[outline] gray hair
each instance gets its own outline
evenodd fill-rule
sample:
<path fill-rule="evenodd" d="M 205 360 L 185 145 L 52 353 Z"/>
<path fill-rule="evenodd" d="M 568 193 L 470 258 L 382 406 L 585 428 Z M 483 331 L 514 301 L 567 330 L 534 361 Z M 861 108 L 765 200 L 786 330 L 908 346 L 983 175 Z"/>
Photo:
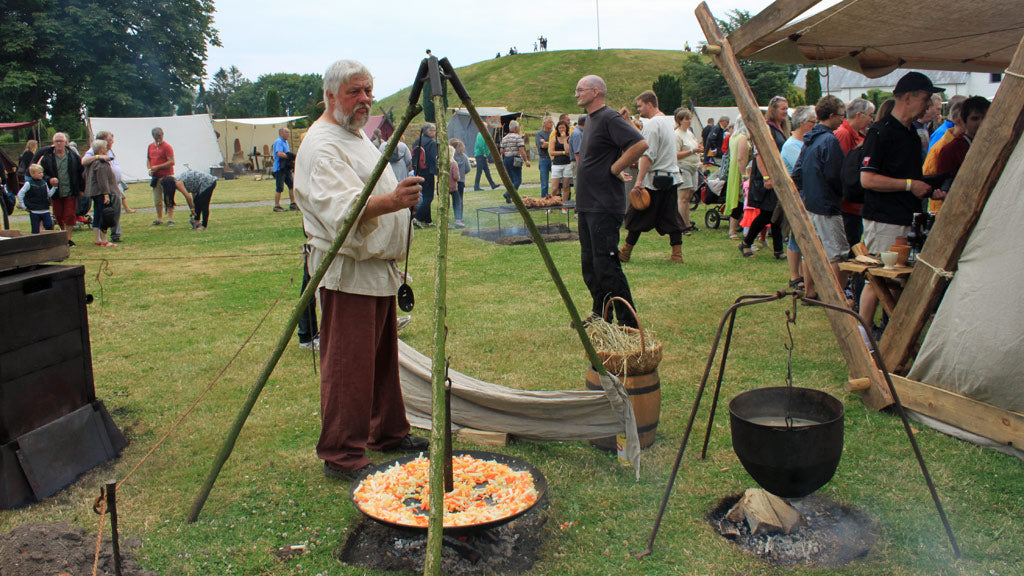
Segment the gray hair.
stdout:
<path fill-rule="evenodd" d="M 722 115 L 718 120 L 718 122 L 724 122 L 728 123 L 729 119 L 728 116 Z"/>
<path fill-rule="evenodd" d="M 509 123 L 509 131 L 513 131 L 519 128 L 520 124 L 515 120 L 511 120 Z"/>
<path fill-rule="evenodd" d="M 854 118 L 859 114 L 868 115 L 874 108 L 874 104 L 868 100 L 861 98 L 855 98 L 847 105 L 846 115 L 847 119 Z"/>
<path fill-rule="evenodd" d="M 69 139 L 66 133 L 62 132 L 55 132 L 52 138 L 54 141 L 58 136 L 63 137 L 65 143 L 69 143 Z"/>
<path fill-rule="evenodd" d="M 107 141 L 109 137 L 113 136 L 112 132 L 104 130 L 100 130 L 95 136 L 95 139 Z"/>
<path fill-rule="evenodd" d="M 736 119 L 734 125 L 734 129 L 732 133 L 733 136 L 741 134 L 748 137 L 748 132 L 741 114 Z M 729 119 L 725 116 L 726 120 Z"/>
<path fill-rule="evenodd" d="M 324 76 L 323 85 L 324 96 L 326 100 L 326 93 L 329 92 L 336 95 L 341 86 L 349 82 L 353 76 L 364 76 L 370 79 L 372 84 L 373 77 L 364 65 L 354 60 L 338 60 L 329 67 Z"/>
<path fill-rule="evenodd" d="M 435 124 L 430 123 L 426 123 L 421 126 L 421 130 L 420 134 L 421 138 L 426 135 L 428 131 L 432 130 L 436 130 Z"/>
<path fill-rule="evenodd" d="M 153 128 L 151 133 L 153 138 L 162 138 L 164 134 L 164 132 L 161 127 L 157 127 Z"/>
<path fill-rule="evenodd" d="M 807 122 L 815 119 L 815 108 L 812 106 L 799 106 L 794 112 L 792 118 L 792 125 L 795 127 L 799 127 Z"/>
<path fill-rule="evenodd" d="M 107 151 L 108 145 L 105 139 L 101 139 L 97 137 L 92 143 L 91 148 L 94 154 L 98 155 L 103 153 Z"/>

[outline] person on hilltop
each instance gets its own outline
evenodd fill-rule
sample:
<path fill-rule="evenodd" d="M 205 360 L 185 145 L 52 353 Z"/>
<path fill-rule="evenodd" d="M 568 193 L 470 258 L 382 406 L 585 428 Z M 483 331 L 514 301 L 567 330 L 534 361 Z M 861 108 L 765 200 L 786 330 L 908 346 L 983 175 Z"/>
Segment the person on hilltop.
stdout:
<path fill-rule="evenodd" d="M 635 163 L 648 148 L 648 144 L 637 130 L 606 103 L 607 88 L 603 79 L 595 75 L 588 75 L 578 81 L 575 91 L 576 102 L 587 112 L 586 130 L 579 129 L 575 132 L 583 132 L 579 153 L 576 209 L 579 221 L 582 276 L 592 298 L 591 319 L 603 317 L 606 299 L 620 297 L 633 306 L 632 295 L 618 256 L 619 231 L 624 219 L 623 184 L 627 179 L 625 169 Z M 636 320 L 625 304 L 615 300 L 614 313 L 620 325 L 636 327 Z"/>
<path fill-rule="evenodd" d="M 322 321 L 320 329 L 320 361 L 321 431 L 316 450 L 326 477 L 353 480 L 374 468 L 365 450 L 422 452 L 430 448 L 427 440 L 411 435 L 400 384 L 396 293 L 404 278 L 396 262 L 406 257 L 410 211 L 419 201 L 424 177 L 408 177 L 399 182 L 392 171 L 384 170 L 342 248 L 330 265 L 319 288 Z M 362 130 L 369 117 L 373 94 L 373 78 L 366 66 L 351 60 L 339 60 L 331 65 L 323 76 L 324 112 L 309 129 L 296 158 L 295 180 L 296 194 L 310 248 L 309 269 L 317 269 L 337 236 L 345 217 L 354 206 L 381 155 Z"/>

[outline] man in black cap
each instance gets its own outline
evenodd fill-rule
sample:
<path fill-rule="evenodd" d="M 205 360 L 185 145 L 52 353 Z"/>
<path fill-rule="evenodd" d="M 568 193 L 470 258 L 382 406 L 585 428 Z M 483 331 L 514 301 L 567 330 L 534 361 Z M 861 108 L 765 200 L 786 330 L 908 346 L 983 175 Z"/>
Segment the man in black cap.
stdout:
<path fill-rule="evenodd" d="M 869 128 L 863 146 L 863 160 L 860 174 L 861 184 L 865 191 L 865 200 L 861 213 L 864 224 L 864 241 L 870 253 L 886 252 L 898 237 L 906 237 L 910 230 L 914 213 L 921 210 L 921 198 L 930 196 L 939 199 L 946 195 L 940 190 L 933 191 L 932 187 L 922 180 L 921 141 L 912 125 L 914 121 L 925 113 L 930 104 L 932 95 L 943 90 L 934 86 L 928 77 L 918 72 L 909 72 L 898 81 L 894 92 L 895 104 L 890 114 L 880 119 Z M 878 301 L 872 289 L 866 286 L 861 295 L 860 312 L 865 321 L 872 322 Z"/>

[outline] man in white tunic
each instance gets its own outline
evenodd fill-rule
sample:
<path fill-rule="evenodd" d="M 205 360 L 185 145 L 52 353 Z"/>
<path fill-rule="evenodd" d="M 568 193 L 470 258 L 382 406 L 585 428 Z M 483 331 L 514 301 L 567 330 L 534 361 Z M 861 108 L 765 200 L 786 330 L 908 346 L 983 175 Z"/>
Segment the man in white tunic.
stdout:
<path fill-rule="evenodd" d="M 351 480 L 373 468 L 365 449 L 417 451 L 428 449 L 427 440 L 410 435 L 399 378 L 395 296 L 403 278 L 396 262 L 405 257 L 411 209 L 419 202 L 422 177 L 408 177 L 399 182 L 391 170 L 384 170 L 359 218 L 320 284 L 322 323 L 320 335 L 322 431 L 316 448 L 326 476 Z M 323 83 L 325 111 L 307 132 L 296 158 L 295 191 L 311 249 L 309 266 L 314 269 L 319 265 L 361 193 L 381 154 L 363 132 L 372 101 L 373 77 L 359 62 L 340 60 L 327 69 Z"/>
<path fill-rule="evenodd" d="M 678 210 L 677 187 L 682 180 L 678 167 L 674 117 L 665 115 L 659 108 L 657 97 L 653 91 L 648 90 L 640 94 L 635 100 L 640 116 L 647 120 L 644 124 L 642 135 L 649 145 L 638 162 L 638 172 L 634 182 L 633 194 L 639 193 L 644 187 L 650 195 L 650 205 L 645 209 L 639 210 L 630 205 L 625 216 L 626 239 L 619 251 L 620 261 L 629 261 L 631 252 L 643 232 L 655 230 L 661 235 L 669 235 L 671 253 L 669 261 L 682 264 L 682 235 L 684 228 L 682 218 Z"/>

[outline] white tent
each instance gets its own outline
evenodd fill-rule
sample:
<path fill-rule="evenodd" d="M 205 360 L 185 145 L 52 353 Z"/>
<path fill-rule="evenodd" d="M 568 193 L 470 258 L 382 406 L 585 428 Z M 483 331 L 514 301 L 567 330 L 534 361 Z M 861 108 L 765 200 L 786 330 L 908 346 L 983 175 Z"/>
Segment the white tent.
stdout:
<path fill-rule="evenodd" d="M 280 117 L 217 119 L 213 121 L 213 127 L 216 132 L 221 153 L 228 162 L 235 163 L 246 163 L 250 154 L 262 155 L 264 146 L 270 147 L 278 137 L 278 130 L 292 122 L 306 116 L 288 116 Z"/>
<path fill-rule="evenodd" d="M 176 170 L 188 168 L 203 172 L 209 172 L 211 168 L 220 166 L 223 160 L 211 123 L 211 117 L 207 113 L 187 116 L 123 118 L 87 118 L 87 126 L 91 137 L 100 131 L 109 131 L 115 135 L 114 150 L 127 182 L 149 181 L 146 164 L 148 144 L 152 143 L 151 130 L 158 126 L 164 130 L 164 138 L 174 149 Z"/>

